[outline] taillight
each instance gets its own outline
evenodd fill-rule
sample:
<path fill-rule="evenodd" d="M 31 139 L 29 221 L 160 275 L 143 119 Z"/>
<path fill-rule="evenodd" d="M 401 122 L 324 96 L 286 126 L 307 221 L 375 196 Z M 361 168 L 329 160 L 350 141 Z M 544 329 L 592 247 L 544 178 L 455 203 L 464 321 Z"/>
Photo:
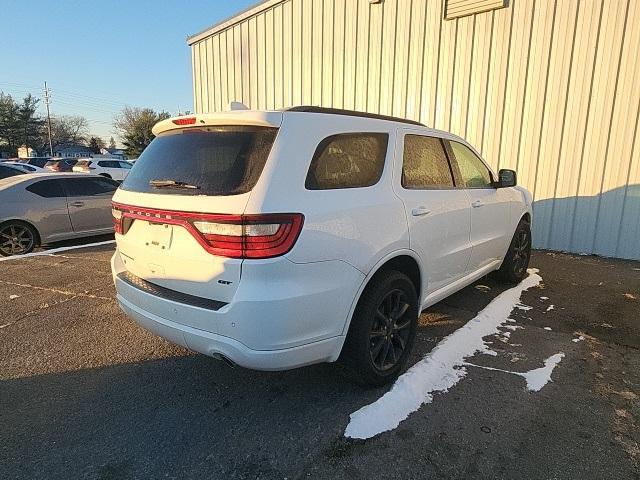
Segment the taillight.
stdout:
<path fill-rule="evenodd" d="M 300 213 L 246 215 L 205 214 L 133 207 L 114 203 L 112 211 L 116 233 L 123 234 L 123 221 L 125 217 L 159 223 L 179 225 L 187 229 L 208 252 L 214 255 L 236 258 L 264 259 L 283 255 L 292 249 L 302 229 L 304 218 Z"/>
<path fill-rule="evenodd" d="M 112 210 L 112 214 L 114 225 L 114 229 L 115 233 L 121 234 L 123 233 L 122 222 L 122 210 L 121 210 L 114 205 L 113 204 Z"/>

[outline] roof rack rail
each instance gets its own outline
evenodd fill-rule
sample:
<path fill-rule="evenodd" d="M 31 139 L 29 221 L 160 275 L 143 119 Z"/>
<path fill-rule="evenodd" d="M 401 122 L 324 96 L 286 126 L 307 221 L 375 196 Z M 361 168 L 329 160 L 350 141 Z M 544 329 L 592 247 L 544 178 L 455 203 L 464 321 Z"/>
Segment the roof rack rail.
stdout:
<path fill-rule="evenodd" d="M 294 107 L 287 108 L 283 111 L 292 112 L 317 113 L 351 116 L 376 119 L 390 121 L 398 122 L 421 126 L 425 126 L 425 125 L 417 121 L 396 117 L 379 114 L 350 110 L 312 106 L 296 106 Z"/>

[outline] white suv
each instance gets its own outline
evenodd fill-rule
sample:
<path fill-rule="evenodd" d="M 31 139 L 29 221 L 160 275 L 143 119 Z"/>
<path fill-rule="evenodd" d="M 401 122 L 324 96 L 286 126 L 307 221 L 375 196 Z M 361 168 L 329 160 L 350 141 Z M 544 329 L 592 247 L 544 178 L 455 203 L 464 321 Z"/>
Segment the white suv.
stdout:
<path fill-rule="evenodd" d="M 91 173 L 106 177 L 118 181 L 123 181 L 127 176 L 133 165 L 126 161 L 115 159 L 80 159 L 73 167 L 72 171 L 83 173 Z"/>
<path fill-rule="evenodd" d="M 497 177 L 471 146 L 457 136 L 402 119 L 314 107 L 297 107 L 282 111 L 239 111 L 172 118 L 158 123 L 153 130 L 156 137 L 116 193 L 113 205 L 117 247 L 111 263 L 120 306 L 143 327 L 187 348 L 253 369 L 277 370 L 342 359 L 368 384 L 382 384 L 395 378 L 404 367 L 414 340 L 420 311 L 496 269 L 508 281 L 517 282 L 525 276 L 530 254 L 531 194 L 516 185 L 515 171 L 501 170 Z"/>

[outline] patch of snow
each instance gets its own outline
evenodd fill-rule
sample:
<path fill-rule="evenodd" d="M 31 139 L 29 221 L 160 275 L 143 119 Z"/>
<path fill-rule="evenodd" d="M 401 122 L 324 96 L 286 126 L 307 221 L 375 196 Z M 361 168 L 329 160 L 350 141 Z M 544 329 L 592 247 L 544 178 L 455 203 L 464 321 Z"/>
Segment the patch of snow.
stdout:
<path fill-rule="evenodd" d="M 560 352 L 560 353 L 555 354 L 545 360 L 544 367 L 538 368 L 525 373 L 519 374 L 524 377 L 527 383 L 527 389 L 531 391 L 538 391 L 548 383 L 551 381 L 551 375 L 554 369 L 564 357 L 564 353 Z"/>
<path fill-rule="evenodd" d="M 528 390 L 537 392 L 543 388 L 548 382 L 552 381 L 551 376 L 554 369 L 560 362 L 565 355 L 562 351 L 546 359 L 544 362 L 544 366 L 536 369 L 525 372 L 516 372 L 507 370 L 468 363 L 464 365 L 469 366 L 516 375 L 525 378 Z"/>
<path fill-rule="evenodd" d="M 577 343 L 584 340 L 584 336 L 581 335 L 577 338 L 572 339 L 572 342 Z"/>
<path fill-rule="evenodd" d="M 63 247 L 47 250 L 39 252 L 35 252 L 22 255 L 18 255 L 0 258 L 0 261 L 16 260 L 30 257 L 39 256 L 54 256 L 56 253 L 69 250 L 85 248 L 111 244 L 115 243 L 115 240 L 109 240 L 107 241 L 99 242 L 80 245 Z"/>
<path fill-rule="evenodd" d="M 504 325 L 500 328 L 505 328 L 511 330 L 511 331 L 515 331 L 519 329 L 524 329 L 524 327 L 523 326 L 515 325 Z"/>
<path fill-rule="evenodd" d="M 554 305 L 553 304 L 549 306 L 548 306 L 546 310 L 547 312 L 552 310 L 554 309 Z"/>
<path fill-rule="evenodd" d="M 492 301 L 469 322 L 445 338 L 427 355 L 397 379 L 391 389 L 375 402 L 365 406 L 350 415 L 350 420 L 345 431 L 345 437 L 365 439 L 395 428 L 413 412 L 417 411 L 422 404 L 432 402 L 434 392 L 446 392 L 455 385 L 466 375 L 465 360 L 477 353 L 486 353 L 495 355 L 483 341 L 484 337 L 498 333 L 498 328 L 505 323 L 510 313 L 519 302 L 522 292 L 540 284 L 542 280 L 537 269 L 529 269 L 529 276 L 516 286 L 503 292 Z"/>
<path fill-rule="evenodd" d="M 542 296 L 539 298 L 542 300 L 548 300 L 549 298 L 550 297 Z"/>
<path fill-rule="evenodd" d="M 547 326 L 548 327 L 544 327 L 544 330 L 551 331 L 552 331 L 552 328 Z"/>
<path fill-rule="evenodd" d="M 10 301 L 11 300 L 14 299 L 19 298 L 19 295 L 18 295 L 13 294 L 9 296 Z"/>
<path fill-rule="evenodd" d="M 630 293 L 625 293 L 624 295 L 625 297 L 630 299 L 635 300 L 637 299 L 637 297 Z"/>
<path fill-rule="evenodd" d="M 526 311 L 531 310 L 533 307 L 527 305 L 521 304 L 516 304 L 515 307 L 521 310 Z"/>
<path fill-rule="evenodd" d="M 510 338 L 511 334 L 511 332 L 509 331 L 504 331 L 506 332 L 501 332 L 501 335 L 506 338 Z"/>

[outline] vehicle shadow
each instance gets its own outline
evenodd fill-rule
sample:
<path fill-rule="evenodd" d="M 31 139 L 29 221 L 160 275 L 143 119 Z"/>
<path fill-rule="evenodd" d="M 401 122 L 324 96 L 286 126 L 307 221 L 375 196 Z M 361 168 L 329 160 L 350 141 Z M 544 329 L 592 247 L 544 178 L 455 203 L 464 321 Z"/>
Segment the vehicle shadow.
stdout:
<path fill-rule="evenodd" d="M 3 441 L 0 447 L 0 476 L 4 478 L 160 478 L 298 478 L 316 461 L 330 461 L 344 454 L 343 434 L 350 413 L 380 397 L 387 388 L 364 388 L 355 383 L 340 365 L 323 364 L 284 372 L 256 372 L 228 365 L 201 355 L 188 354 L 184 356 L 0 381 L 0 411 L 3 418 Z M 415 349 L 409 364 L 415 363 L 432 349 L 440 339 L 468 321 L 506 287 L 489 276 L 422 313 Z"/>
<path fill-rule="evenodd" d="M 86 245 L 94 243 L 105 242 L 110 240 L 114 240 L 114 233 L 109 233 L 111 234 L 106 234 L 88 237 L 85 237 L 67 240 L 55 242 L 43 245 L 38 248 L 37 251 L 43 251 L 50 250 L 63 247 L 69 247 Z"/>

